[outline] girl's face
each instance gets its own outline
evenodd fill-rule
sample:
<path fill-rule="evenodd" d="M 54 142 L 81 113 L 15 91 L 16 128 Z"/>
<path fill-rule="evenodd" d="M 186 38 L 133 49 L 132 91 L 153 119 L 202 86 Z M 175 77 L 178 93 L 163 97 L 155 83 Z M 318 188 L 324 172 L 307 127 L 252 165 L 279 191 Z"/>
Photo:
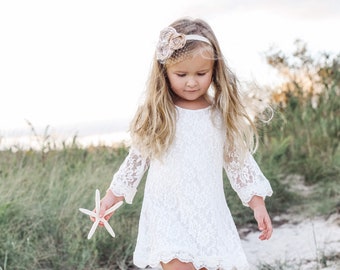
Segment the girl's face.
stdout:
<path fill-rule="evenodd" d="M 209 104 L 205 97 L 206 95 L 212 80 L 214 62 L 212 59 L 212 54 L 206 50 L 201 53 L 194 54 L 192 57 L 189 57 L 184 60 L 168 66 L 167 69 L 167 74 L 171 88 L 174 94 L 173 100 L 175 105 L 189 109 L 199 109 L 207 107 Z"/>

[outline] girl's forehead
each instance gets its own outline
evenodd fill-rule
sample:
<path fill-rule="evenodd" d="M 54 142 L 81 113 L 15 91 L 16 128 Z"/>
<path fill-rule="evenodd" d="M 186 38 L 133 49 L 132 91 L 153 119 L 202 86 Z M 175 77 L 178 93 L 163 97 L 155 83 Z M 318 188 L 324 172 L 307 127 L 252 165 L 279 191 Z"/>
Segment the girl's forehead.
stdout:
<path fill-rule="evenodd" d="M 212 46 L 204 43 L 202 42 L 197 42 L 193 44 L 188 44 L 182 48 L 174 51 L 171 56 L 171 58 L 170 56 L 164 64 L 168 65 L 179 62 L 188 58 L 190 58 L 196 55 L 203 55 L 206 57 L 213 58 L 214 54 L 214 50 Z"/>
<path fill-rule="evenodd" d="M 168 61 L 167 68 L 170 69 L 189 66 L 195 67 L 208 66 L 213 65 L 214 59 L 212 50 L 202 49 L 202 48 L 193 51 L 189 53 L 187 53 L 181 57 L 176 57 L 178 58 L 171 60 L 173 61 Z"/>
<path fill-rule="evenodd" d="M 197 54 L 193 54 L 175 63 L 168 65 L 167 69 L 173 71 L 193 71 L 208 70 L 212 68 L 213 66 L 214 61 L 210 53 L 206 52 L 207 53 Z"/>

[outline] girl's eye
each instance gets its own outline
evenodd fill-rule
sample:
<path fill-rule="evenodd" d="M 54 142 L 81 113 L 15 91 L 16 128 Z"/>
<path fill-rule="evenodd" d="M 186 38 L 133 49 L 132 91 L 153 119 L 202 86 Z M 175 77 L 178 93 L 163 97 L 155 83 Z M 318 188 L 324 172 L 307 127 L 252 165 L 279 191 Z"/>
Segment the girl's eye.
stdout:
<path fill-rule="evenodd" d="M 185 77 L 186 74 L 184 74 L 178 73 L 177 76 L 181 77 Z"/>
<path fill-rule="evenodd" d="M 203 76 L 207 73 L 200 73 L 196 74 L 199 76 Z"/>

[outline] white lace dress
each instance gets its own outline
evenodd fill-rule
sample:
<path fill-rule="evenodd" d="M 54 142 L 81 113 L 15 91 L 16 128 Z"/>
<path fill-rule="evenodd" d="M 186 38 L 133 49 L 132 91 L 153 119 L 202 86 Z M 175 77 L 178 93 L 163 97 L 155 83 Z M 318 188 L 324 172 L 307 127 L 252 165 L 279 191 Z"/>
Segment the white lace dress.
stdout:
<path fill-rule="evenodd" d="M 198 110 L 190 110 L 177 107 L 178 117 L 175 140 L 162 161 L 143 159 L 136 149 L 131 148 L 128 156 L 114 175 L 110 188 L 115 195 L 124 196 L 127 203 L 131 203 L 136 192 L 138 184 L 148 168 L 143 203 L 140 218 L 137 242 L 134 254 L 134 262 L 136 266 L 143 268 L 150 266 L 154 268 L 160 268 L 160 262 L 168 262 L 175 258 L 185 262 L 192 262 L 197 269 L 204 267 L 210 270 L 222 269 L 227 270 L 235 269 L 244 270 L 249 268 L 235 225 L 225 199 L 223 184 L 223 168 L 225 169 L 232 186 L 245 206 L 253 196 L 258 195 L 263 197 L 272 195 L 271 186 L 260 170 L 253 157 L 249 154 L 241 168 L 237 153 L 231 153 L 231 162 L 225 164 L 223 160 L 223 150 L 225 139 L 221 119 L 217 113 L 213 113 L 210 107 Z"/>

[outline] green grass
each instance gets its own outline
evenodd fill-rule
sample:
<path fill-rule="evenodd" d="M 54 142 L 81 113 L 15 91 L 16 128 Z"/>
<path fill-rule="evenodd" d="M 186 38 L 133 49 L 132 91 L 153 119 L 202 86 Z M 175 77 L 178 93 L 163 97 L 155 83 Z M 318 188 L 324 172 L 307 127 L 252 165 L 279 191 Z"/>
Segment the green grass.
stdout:
<path fill-rule="evenodd" d="M 107 188 L 113 173 L 121 162 L 126 153 L 126 149 L 99 148 L 90 150 L 73 147 L 58 151 L 54 150 L 48 152 L 43 155 L 39 152 L 31 151 L 18 151 L 14 153 L 10 151 L 4 151 L 0 153 L 0 188 L 1 192 L 0 203 L 0 233 L 1 237 L 0 254 L 0 266 L 4 269 L 96 269 L 100 267 L 112 266 L 114 270 L 120 265 L 125 268 L 131 265 L 131 256 L 136 237 L 137 223 L 141 198 L 136 197 L 136 204 L 132 206 L 126 205 L 118 211 L 111 221 L 117 234 L 117 239 L 109 239 L 105 230 L 99 230 L 90 242 L 86 238 L 92 222 L 78 210 L 79 206 L 90 209 L 94 208 L 94 191 L 97 187 L 103 194 Z"/>

